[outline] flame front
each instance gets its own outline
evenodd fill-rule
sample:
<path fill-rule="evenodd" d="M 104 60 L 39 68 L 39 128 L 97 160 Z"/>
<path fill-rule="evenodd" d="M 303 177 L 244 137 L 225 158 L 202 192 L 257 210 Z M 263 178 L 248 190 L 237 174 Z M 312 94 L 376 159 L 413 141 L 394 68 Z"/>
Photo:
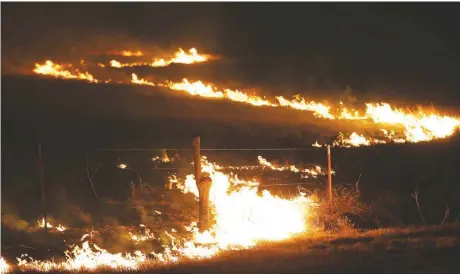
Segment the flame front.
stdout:
<path fill-rule="evenodd" d="M 353 147 L 391 143 L 424 142 L 451 136 L 457 132 L 460 126 L 460 119 L 452 116 L 442 115 L 433 111 L 425 110 L 419 107 L 417 111 L 397 108 L 387 103 L 380 103 L 370 102 L 365 104 L 363 110 L 359 111 L 340 102 L 337 107 L 325 102 L 310 101 L 300 95 L 296 95 L 291 100 L 280 95 L 270 98 L 227 88 L 218 88 L 213 84 L 200 81 L 190 81 L 185 78 L 179 82 L 168 81 L 162 82 L 153 82 L 139 77 L 132 72 L 129 84 L 164 87 L 176 91 L 181 91 L 187 94 L 204 98 L 226 100 L 247 104 L 256 107 L 284 107 L 299 111 L 306 111 L 312 113 L 316 118 L 331 120 L 351 120 L 358 122 L 375 124 L 383 134 L 381 137 L 354 132 L 342 135 L 332 144 L 336 146 Z M 144 65 L 157 67 L 178 63 L 189 64 L 203 62 L 210 60 L 211 56 L 198 54 L 197 49 L 193 48 L 186 52 L 180 48 L 171 59 L 155 58 L 149 63 L 124 63 L 114 60 L 110 61 L 110 66 L 118 68 Z M 47 75 L 64 79 L 79 79 L 94 83 L 110 82 L 97 80 L 89 72 L 81 72 L 77 69 L 72 70 L 71 65 L 67 66 L 56 64 L 49 60 L 42 64 L 35 64 L 34 72 L 41 75 Z M 144 52 L 124 50 L 119 55 L 127 56 L 145 56 Z M 322 146 L 316 142 L 313 146 Z M 98 65 L 105 67 L 102 63 Z"/>
<path fill-rule="evenodd" d="M 94 76 L 87 72 L 82 73 L 78 69 L 72 72 L 64 68 L 62 65 L 56 64 L 49 60 L 47 60 L 44 64 L 40 64 L 36 63 L 33 71 L 38 74 L 52 76 L 57 78 L 68 79 L 76 79 L 83 80 L 94 83 L 98 83 L 98 80 L 94 78 Z"/>
<path fill-rule="evenodd" d="M 199 63 L 207 61 L 211 59 L 210 55 L 199 54 L 195 48 L 191 48 L 187 53 L 183 49 L 179 48 L 177 52 L 175 52 L 173 57 L 169 58 L 153 58 L 151 62 L 146 62 L 142 61 L 127 63 L 122 63 L 116 60 L 110 60 L 110 66 L 115 68 L 130 67 L 144 66 L 157 67 L 163 67 L 168 66 L 174 63 L 179 64 L 190 64 Z M 138 52 L 123 51 L 123 56 L 145 56 L 142 52 L 138 51 Z"/>

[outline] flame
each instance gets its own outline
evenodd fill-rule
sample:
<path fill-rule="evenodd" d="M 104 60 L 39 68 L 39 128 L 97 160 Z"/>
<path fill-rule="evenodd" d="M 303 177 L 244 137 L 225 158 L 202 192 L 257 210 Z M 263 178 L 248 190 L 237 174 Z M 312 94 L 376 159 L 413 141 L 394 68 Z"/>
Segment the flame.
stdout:
<path fill-rule="evenodd" d="M 143 79 L 139 79 L 137 75 L 134 73 L 132 73 L 132 76 L 131 83 L 141 85 L 155 86 L 155 83 L 151 82 L 148 81 Z"/>
<path fill-rule="evenodd" d="M 167 66 L 173 63 L 189 64 L 203 62 L 207 61 L 210 58 L 206 55 L 202 55 L 198 54 L 198 52 L 195 48 L 191 48 L 187 54 L 183 49 L 179 48 L 174 57 L 169 60 L 159 59 L 154 59 L 150 66 L 155 67 L 160 67 Z"/>
<path fill-rule="evenodd" d="M 143 56 L 143 52 L 139 51 L 141 50 L 133 51 L 127 50 L 123 50 L 121 53 L 122 56 Z"/>
<path fill-rule="evenodd" d="M 10 271 L 10 267 L 3 257 L 0 256 L 0 273 L 8 273 Z"/>
<path fill-rule="evenodd" d="M 401 109 L 393 108 L 388 104 L 384 103 L 379 104 L 367 103 L 366 116 L 373 120 L 375 123 L 397 125 L 402 125 L 405 129 L 405 138 L 407 142 L 414 142 L 429 141 L 434 139 L 445 138 L 454 134 L 458 129 L 460 125 L 460 120 L 452 117 L 439 115 L 439 114 L 426 112 L 421 109 L 417 112 L 405 111 Z"/>
<path fill-rule="evenodd" d="M 212 84 L 199 81 L 190 81 L 185 78 L 179 82 L 167 81 L 163 83 L 156 83 L 140 78 L 133 73 L 130 80 L 132 84 L 163 87 L 200 97 L 233 101 L 259 107 L 286 107 L 294 110 L 311 112 L 317 118 L 332 120 L 353 120 L 359 122 L 375 124 L 384 135 L 379 137 L 373 135 L 369 136 L 362 133 L 352 132 L 339 137 L 332 145 L 338 146 L 353 147 L 392 143 L 409 143 L 424 142 L 449 137 L 456 133 L 460 127 L 460 119 L 452 116 L 442 115 L 432 110 L 428 111 L 420 107 L 416 110 L 398 108 L 386 103 L 379 103 L 371 102 L 367 103 L 361 112 L 340 102 L 337 107 L 325 102 L 309 101 L 298 94 L 291 99 L 279 96 L 268 99 L 266 97 L 226 88 L 219 88 Z M 181 49 L 170 59 L 155 58 L 152 63 L 138 63 L 124 64 L 114 60 L 110 61 L 110 66 L 119 68 L 126 66 L 148 65 L 153 66 L 166 66 L 172 63 L 179 63 L 188 64 L 207 61 L 211 57 L 207 55 L 200 55 L 194 47 L 187 52 Z M 96 83 L 100 82 L 87 72 L 83 73 L 77 70 L 70 71 L 71 64 L 67 67 L 47 61 L 43 64 L 35 64 L 34 73 L 66 79 L 78 79 Z M 141 56 L 135 51 L 126 51 L 126 56 Z M 314 146 L 322 146 L 316 142 Z"/>
<path fill-rule="evenodd" d="M 117 167 L 121 169 L 126 169 L 127 167 L 127 165 L 125 164 L 119 164 Z"/>
<path fill-rule="evenodd" d="M 98 83 L 98 80 L 94 78 L 94 76 L 87 72 L 82 73 L 77 69 L 73 72 L 65 69 L 63 65 L 56 64 L 49 60 L 47 60 L 44 64 L 40 64 L 36 63 L 33 72 L 37 73 L 37 74 L 53 76 L 53 77 L 65 79 L 78 79 L 83 80 L 94 83 Z"/>
<path fill-rule="evenodd" d="M 307 178 L 310 176 L 314 178 L 315 178 L 319 175 L 325 175 L 320 166 L 316 166 L 309 168 L 300 169 L 298 168 L 294 165 L 282 166 L 278 166 L 271 163 L 262 157 L 258 155 L 258 160 L 260 165 L 277 171 L 283 171 L 288 170 L 295 173 L 302 173 L 302 178 Z"/>
<path fill-rule="evenodd" d="M 26 254 L 18 258 L 18 266 L 21 271 L 56 271 L 113 270 L 137 270 L 145 268 L 147 262 L 153 262 L 146 255 L 152 255 L 157 261 L 165 263 L 174 263 L 184 259 L 195 259 L 210 258 L 225 250 L 245 249 L 256 245 L 258 241 L 267 240 L 271 241 L 287 239 L 295 234 L 310 231 L 313 227 L 310 221 L 312 210 L 316 204 L 302 193 L 290 199 L 285 199 L 275 196 L 264 190 L 262 194 L 258 194 L 258 182 L 241 180 L 231 174 L 225 174 L 219 170 L 220 166 L 210 163 L 203 156 L 202 161 L 202 171 L 209 173 L 213 181 L 210 192 L 210 202 L 213 208 L 215 221 L 210 230 L 200 233 L 195 222 L 184 228 L 192 234 L 192 238 L 181 243 L 174 230 L 163 232 L 171 241 L 161 253 L 136 251 L 132 253 L 121 253 L 113 254 L 88 240 L 89 234 L 83 235 L 81 245 L 70 246 L 65 253 L 66 260 L 61 262 L 46 260 L 42 261 L 33 259 Z M 193 193 L 198 199 L 198 190 L 193 175 L 187 175 L 186 180 L 181 183 L 181 188 L 184 193 Z M 144 234 L 140 235 L 130 233 L 130 238 L 136 243 L 155 239 L 154 235 L 146 228 Z"/>
<path fill-rule="evenodd" d="M 21 271 L 54 271 L 58 270 L 63 271 L 71 271 L 94 270 L 99 268 L 103 268 L 123 270 L 136 270 L 140 264 L 146 261 L 146 255 L 139 251 L 134 252 L 134 254 L 120 254 L 122 253 L 113 254 L 99 247 L 95 244 L 90 244 L 89 241 L 85 241 L 81 246 L 72 246 L 65 254 L 67 259 L 63 262 L 45 261 L 34 260 L 26 254 L 17 259 L 18 261 L 18 266 Z"/>
<path fill-rule="evenodd" d="M 131 240 L 132 240 L 137 243 L 151 240 L 156 239 L 155 235 L 149 229 L 144 226 L 146 225 L 141 224 L 140 227 L 144 230 L 143 234 L 135 234 L 131 232 L 129 232 L 129 233 Z M 161 212 L 160 213 L 161 215 Z"/>
<path fill-rule="evenodd" d="M 201 169 L 211 175 L 212 183 L 210 194 L 210 200 L 214 207 L 215 217 L 215 225 L 204 235 L 196 235 L 195 239 L 202 237 L 208 241 L 212 240 L 220 249 L 247 248 L 256 244 L 260 240 L 280 240 L 289 238 L 294 234 L 308 231 L 311 227 L 307 220 L 314 205 L 310 199 L 302 194 L 294 198 L 287 200 L 272 195 L 265 189 L 260 196 L 258 192 L 258 181 L 243 181 L 232 175 L 227 175 L 218 170 L 222 167 L 209 163 L 204 156 Z M 182 188 L 184 193 L 192 193 L 198 198 L 198 190 L 193 175 L 188 175 Z"/>
<path fill-rule="evenodd" d="M 56 229 L 57 231 L 62 232 L 68 229 L 64 226 L 60 224 L 59 224 L 56 226 L 51 225 L 49 222 L 46 222 L 48 228 L 52 229 Z M 45 220 L 43 217 L 41 220 L 37 221 L 37 226 L 40 228 L 44 228 L 45 226 Z"/>
<path fill-rule="evenodd" d="M 325 105 L 321 103 L 313 102 L 315 101 L 307 102 L 304 98 L 299 95 L 296 95 L 293 100 L 288 100 L 281 96 L 276 97 L 278 100 L 280 106 L 284 106 L 292 108 L 298 110 L 309 111 L 313 112 L 314 115 L 321 118 L 332 119 L 336 119 L 333 115 L 329 113 L 330 109 L 330 107 Z"/>
<path fill-rule="evenodd" d="M 142 62 L 122 63 L 116 60 L 110 60 L 110 66 L 115 68 L 130 67 L 142 66 L 159 67 L 164 67 L 170 65 L 174 63 L 186 64 L 190 64 L 204 62 L 210 60 L 211 56 L 209 55 L 205 55 L 199 54 L 195 48 L 191 48 L 187 53 L 183 49 L 179 48 L 172 58 L 168 59 L 160 58 L 153 58 L 151 62 Z M 127 56 L 143 56 L 142 51 L 140 55 L 133 55 L 135 54 L 128 55 L 122 55 Z M 132 52 L 126 51 L 127 54 Z"/>

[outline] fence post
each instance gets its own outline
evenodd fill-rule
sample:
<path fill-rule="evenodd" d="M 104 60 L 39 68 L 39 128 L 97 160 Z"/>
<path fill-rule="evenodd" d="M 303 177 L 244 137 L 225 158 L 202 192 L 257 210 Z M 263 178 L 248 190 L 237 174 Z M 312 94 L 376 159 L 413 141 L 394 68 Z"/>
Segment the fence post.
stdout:
<path fill-rule="evenodd" d="M 200 146 L 200 137 L 198 136 L 193 139 L 193 150 L 195 175 L 195 179 L 197 183 L 200 182 L 201 176 L 201 165 Z"/>
<path fill-rule="evenodd" d="M 46 202 L 46 189 L 44 177 L 44 167 L 42 153 L 42 149 L 40 141 L 38 144 L 38 161 L 39 167 L 40 185 L 42 200 L 44 224 L 45 233 L 48 233 L 47 211 Z"/>
<path fill-rule="evenodd" d="M 327 155 L 328 167 L 327 171 L 328 175 L 328 193 L 329 201 L 331 204 L 333 200 L 332 189 L 332 179 L 331 162 L 331 156 L 330 145 L 327 145 Z"/>

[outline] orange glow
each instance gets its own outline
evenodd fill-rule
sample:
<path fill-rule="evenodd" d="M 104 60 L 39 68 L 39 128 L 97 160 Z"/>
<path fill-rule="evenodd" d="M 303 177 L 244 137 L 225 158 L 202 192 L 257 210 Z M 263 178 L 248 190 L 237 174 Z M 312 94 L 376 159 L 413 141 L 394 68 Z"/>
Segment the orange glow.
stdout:
<path fill-rule="evenodd" d="M 137 50 L 138 51 L 123 50 L 121 53 L 122 56 L 143 56 L 143 53 L 141 51 Z"/>

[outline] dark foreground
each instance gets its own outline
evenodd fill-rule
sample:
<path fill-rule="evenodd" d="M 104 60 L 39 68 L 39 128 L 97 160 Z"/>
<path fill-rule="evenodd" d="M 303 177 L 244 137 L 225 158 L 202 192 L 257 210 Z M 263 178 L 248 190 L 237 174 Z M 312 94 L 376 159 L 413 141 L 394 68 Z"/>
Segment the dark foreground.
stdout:
<path fill-rule="evenodd" d="M 429 227 L 418 229 L 405 229 L 377 230 L 361 233 L 353 233 L 341 236 L 311 236 L 299 238 L 282 243 L 263 244 L 253 249 L 234 252 L 228 252 L 209 260 L 190 262 L 147 270 L 138 271 L 145 273 L 163 272 L 168 273 L 370 273 L 460 273 L 460 226 L 444 226 L 442 227 Z"/>

